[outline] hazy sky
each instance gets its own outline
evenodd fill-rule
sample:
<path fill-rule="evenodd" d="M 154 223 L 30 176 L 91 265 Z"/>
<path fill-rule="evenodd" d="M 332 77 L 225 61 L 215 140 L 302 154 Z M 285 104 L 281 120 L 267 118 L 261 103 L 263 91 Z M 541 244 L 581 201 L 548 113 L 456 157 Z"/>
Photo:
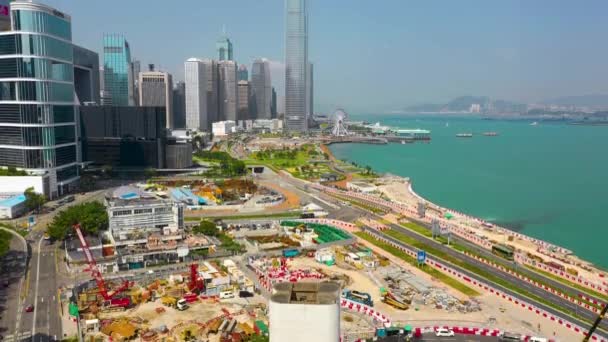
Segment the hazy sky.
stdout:
<path fill-rule="evenodd" d="M 431 102 L 442 102 L 461 95 L 483 95 L 510 100 L 530 102 L 566 95 L 608 93 L 608 0 L 569 1 L 553 0 L 433 0 L 417 1 L 395 0 L 310 0 L 309 59 L 315 63 L 315 95 L 317 111 L 330 110 L 338 106 L 353 112 L 371 111 L 380 112 L 402 108 L 407 105 Z M 233 43 L 236 61 L 249 65 L 255 57 L 265 57 L 280 64 L 284 57 L 284 0 L 176 0 L 172 1 L 140 0 L 39 0 L 72 15 L 74 42 L 99 52 L 103 33 L 124 33 L 131 44 L 132 55 L 142 61 L 142 67 L 150 62 L 174 74 L 176 79 L 183 79 L 183 62 L 191 56 L 216 58 L 215 45 L 224 24 Z M 272 80 L 280 90 L 284 80 Z"/>

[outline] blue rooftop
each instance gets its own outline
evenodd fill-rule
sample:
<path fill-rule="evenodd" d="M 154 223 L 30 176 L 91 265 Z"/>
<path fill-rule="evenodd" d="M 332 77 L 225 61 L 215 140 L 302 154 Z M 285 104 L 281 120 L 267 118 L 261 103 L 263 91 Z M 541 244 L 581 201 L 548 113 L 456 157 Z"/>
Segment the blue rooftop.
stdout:
<path fill-rule="evenodd" d="M 0 200 L 0 207 L 13 207 L 26 201 L 26 196 L 22 194 L 2 200 Z"/>

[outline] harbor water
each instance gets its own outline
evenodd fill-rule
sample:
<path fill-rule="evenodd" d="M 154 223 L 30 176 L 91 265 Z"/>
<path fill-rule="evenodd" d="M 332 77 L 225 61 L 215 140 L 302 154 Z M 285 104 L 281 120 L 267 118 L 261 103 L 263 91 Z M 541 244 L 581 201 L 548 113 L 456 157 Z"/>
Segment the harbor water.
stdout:
<path fill-rule="evenodd" d="M 432 140 L 428 143 L 375 145 L 359 144 L 335 144 L 330 147 L 336 157 L 369 166 L 376 170 L 411 178 L 416 192 L 437 204 L 482 218 L 534 237 L 554 243 L 573 250 L 575 254 L 604 268 L 608 268 L 608 260 L 605 244 L 608 239 L 607 211 L 608 207 L 608 126 L 577 126 L 560 123 L 541 122 L 531 126 L 532 121 L 504 121 L 448 115 L 380 116 L 366 116 L 352 118 L 400 128 L 418 128 L 431 130 Z M 460 133 L 474 133 L 472 138 L 455 137 Z M 483 132 L 497 132 L 498 136 L 486 136 Z"/>

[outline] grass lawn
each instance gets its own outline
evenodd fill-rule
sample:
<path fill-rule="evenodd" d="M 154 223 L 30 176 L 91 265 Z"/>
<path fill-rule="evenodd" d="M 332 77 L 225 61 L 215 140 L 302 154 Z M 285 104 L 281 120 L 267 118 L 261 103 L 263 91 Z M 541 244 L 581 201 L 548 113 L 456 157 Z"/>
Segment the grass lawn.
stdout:
<path fill-rule="evenodd" d="M 477 296 L 481 294 L 475 290 L 435 269 L 428 266 L 424 266 L 419 269 L 445 284 L 455 289 L 468 296 Z M 364 232 L 356 232 L 355 235 L 385 250 L 391 254 L 401 259 L 414 266 L 418 267 L 415 259 L 402 251 L 388 244 L 378 240 Z"/>

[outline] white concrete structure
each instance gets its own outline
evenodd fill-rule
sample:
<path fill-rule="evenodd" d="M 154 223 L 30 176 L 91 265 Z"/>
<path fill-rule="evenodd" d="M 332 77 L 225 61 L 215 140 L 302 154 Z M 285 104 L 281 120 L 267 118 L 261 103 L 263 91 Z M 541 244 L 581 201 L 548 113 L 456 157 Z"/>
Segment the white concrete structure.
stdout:
<path fill-rule="evenodd" d="M 252 122 L 252 129 L 257 130 L 268 130 L 272 132 L 282 131 L 283 127 L 283 121 L 278 119 L 258 119 Z"/>
<path fill-rule="evenodd" d="M 207 81 L 205 75 L 205 67 L 202 60 L 195 58 L 190 58 L 185 63 L 185 85 L 186 91 L 185 96 L 186 128 L 190 129 L 203 131 L 208 130 L 211 124 L 208 120 L 207 109 L 207 100 L 206 87 Z"/>
<path fill-rule="evenodd" d="M 269 304 L 270 342 L 307 342 L 311 341 L 320 342 L 335 342 L 340 340 L 340 286 L 336 283 L 331 282 L 319 283 L 309 283 L 305 282 L 293 283 L 275 283 Z"/>
<path fill-rule="evenodd" d="M 225 136 L 234 133 L 236 128 L 236 123 L 233 121 L 222 121 L 218 122 L 214 122 L 212 125 L 212 132 L 214 136 Z"/>
<path fill-rule="evenodd" d="M 371 193 L 376 191 L 377 187 L 374 185 L 369 183 L 358 181 L 355 181 L 351 182 L 347 182 L 347 189 L 351 191 L 359 192 L 364 193 Z"/>
<path fill-rule="evenodd" d="M 34 192 L 42 194 L 50 198 L 50 194 L 48 176 L 0 176 L 0 192 L 5 193 L 24 193 L 26 189 L 32 187 Z"/>
<path fill-rule="evenodd" d="M 26 199 L 25 195 L 21 194 L 15 194 L 4 196 L 0 193 L 0 219 L 12 219 L 20 216 L 27 211 L 26 204 Z"/>
<path fill-rule="evenodd" d="M 146 237 L 150 233 L 164 233 L 163 229 L 168 228 L 176 231 L 183 228 L 183 207 L 179 204 L 172 201 L 157 198 L 136 188 L 124 186 L 117 189 L 106 197 L 106 205 L 109 218 L 109 230 L 115 240 L 117 245 L 120 245 L 120 241 L 136 240 Z"/>

